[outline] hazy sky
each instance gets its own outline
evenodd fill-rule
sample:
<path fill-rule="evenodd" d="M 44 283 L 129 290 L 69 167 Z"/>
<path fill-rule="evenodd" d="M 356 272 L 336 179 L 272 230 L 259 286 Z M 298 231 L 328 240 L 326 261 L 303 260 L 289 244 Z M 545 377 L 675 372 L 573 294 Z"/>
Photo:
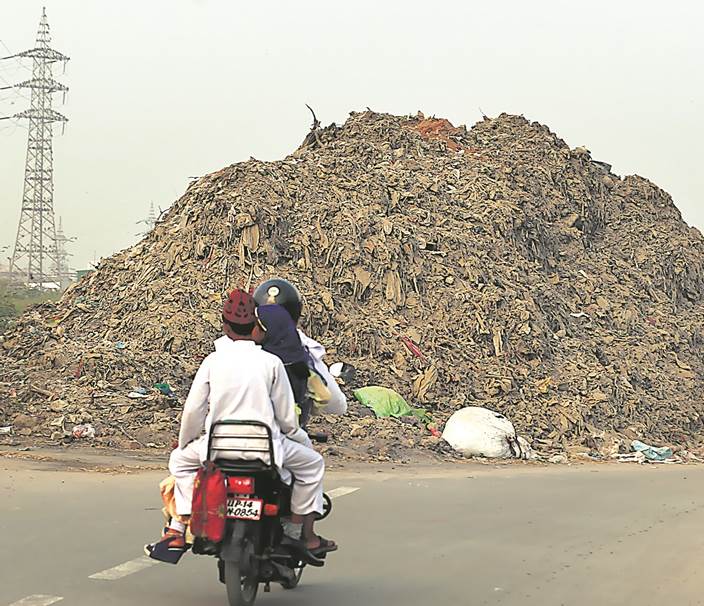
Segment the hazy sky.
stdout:
<path fill-rule="evenodd" d="M 184 190 L 190 178 L 248 158 L 277 159 L 292 151 L 305 136 L 311 120 L 304 103 L 312 104 L 323 124 L 344 121 L 349 111 L 366 108 L 405 115 L 418 110 L 470 125 L 481 118 L 479 108 L 492 117 L 506 110 L 547 124 L 573 147 L 585 144 L 595 158 L 612 163 L 617 174 L 641 173 L 670 192 L 690 223 L 704 227 L 704 171 L 701 167 L 704 132 L 702 3 L 691 1 L 607 1 L 573 2 L 545 0 L 441 1 L 363 1 L 119 0 L 0 0 L 0 50 L 19 51 L 33 46 L 42 5 L 46 5 L 55 48 L 72 57 L 65 75 L 57 74 L 71 88 L 65 105 L 56 107 L 70 118 L 64 135 L 55 137 L 55 209 L 68 235 L 75 236 L 73 266 L 80 268 L 134 242 L 151 203 L 166 209 Z M 14 123 L 0 120 L 0 248 L 13 244 L 19 218 L 27 131 Z M 0 62 L 0 82 L 27 79 L 28 72 L 15 60 Z M 23 110 L 27 102 L 13 92 L 0 91 L 0 116 Z"/>

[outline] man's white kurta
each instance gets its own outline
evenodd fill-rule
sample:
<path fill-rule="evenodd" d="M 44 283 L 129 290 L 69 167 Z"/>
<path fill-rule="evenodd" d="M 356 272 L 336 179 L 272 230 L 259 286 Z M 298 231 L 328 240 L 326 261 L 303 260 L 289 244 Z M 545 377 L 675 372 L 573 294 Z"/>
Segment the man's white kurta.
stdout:
<path fill-rule="evenodd" d="M 179 442 L 181 449 L 201 435 L 204 427 L 208 434 L 212 422 L 226 419 L 239 420 L 259 420 L 271 428 L 275 446 L 284 436 L 309 446 L 310 442 L 304 431 L 299 428 L 293 395 L 284 366 L 279 358 L 265 351 L 252 341 L 234 341 L 224 336 L 215 341 L 215 351 L 205 358 L 194 379 L 183 410 Z M 278 464 L 281 459 L 275 451 Z"/>

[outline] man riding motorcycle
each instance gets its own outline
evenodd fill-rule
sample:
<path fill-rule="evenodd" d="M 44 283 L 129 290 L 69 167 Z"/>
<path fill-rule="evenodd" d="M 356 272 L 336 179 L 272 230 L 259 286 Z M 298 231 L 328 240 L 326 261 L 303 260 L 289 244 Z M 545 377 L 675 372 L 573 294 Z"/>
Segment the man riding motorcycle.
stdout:
<path fill-rule="evenodd" d="M 281 278 L 272 278 L 264 282 L 257 287 L 253 295 L 257 305 L 280 305 L 287 310 L 293 321 L 297 324 L 301 316 L 303 305 L 302 297 L 298 289 L 290 282 Z M 330 393 L 330 397 L 324 410 L 325 414 L 343 415 L 347 410 L 347 399 L 337 383 L 330 373 L 328 368 L 323 359 L 326 353 L 325 348 L 320 343 L 309 337 L 299 328 L 298 331 L 302 345 L 310 357 L 315 371 L 324 381 Z"/>
<path fill-rule="evenodd" d="M 326 353 L 324 346 L 306 335 L 299 327 L 298 334 L 302 345 L 307 355 L 307 363 L 311 365 L 316 374 L 323 379 L 326 389 L 326 405 L 323 412 L 327 414 L 343 415 L 347 410 L 347 399 L 329 370 L 323 359 Z M 264 282 L 257 287 L 253 295 L 256 302 L 259 306 L 279 305 L 286 310 L 296 326 L 300 318 L 303 307 L 303 301 L 299 290 L 290 282 L 282 278 L 272 278 Z M 314 519 L 309 517 L 304 521 L 303 532 L 303 538 L 309 544 L 315 544 L 316 536 L 313 529 Z M 301 413 L 301 426 L 305 426 L 311 413 L 310 402 L 303 402 Z M 320 538 L 322 548 L 336 549 L 334 542 Z"/>
<path fill-rule="evenodd" d="M 291 501 L 291 518 L 283 523 L 285 536 L 282 545 L 295 551 L 304 562 L 321 567 L 323 552 L 335 549 L 335 544 L 311 533 L 302 538 L 303 525 L 309 530 L 318 514 L 323 514 L 323 495 L 322 486 L 324 467 L 322 456 L 314 450 L 308 436 L 299 426 L 292 392 L 283 364 L 279 358 L 262 350 L 260 345 L 266 335 L 257 319 L 255 302 L 250 294 L 237 289 L 228 296 L 222 311 L 224 336 L 215 341 L 215 350 L 202 363 L 194 379 L 183 410 L 178 447 L 172 452 L 169 463 L 170 472 L 176 478 L 175 499 L 179 519 L 173 518 L 160 541 L 145 546 L 145 552 L 153 558 L 173 562 L 173 553 L 186 551 L 185 526 L 191 512 L 194 480 L 207 455 L 207 434 L 212 423 L 225 419 L 261 421 L 270 427 L 273 438 L 275 462 L 279 468 L 285 467 L 294 477 Z"/>

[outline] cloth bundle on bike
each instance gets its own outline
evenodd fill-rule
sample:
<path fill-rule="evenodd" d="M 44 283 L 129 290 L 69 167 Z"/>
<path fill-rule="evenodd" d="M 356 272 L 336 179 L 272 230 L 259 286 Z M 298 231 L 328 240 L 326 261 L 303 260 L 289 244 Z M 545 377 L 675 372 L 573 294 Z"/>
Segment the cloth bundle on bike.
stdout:
<path fill-rule="evenodd" d="M 206 539 L 215 542 L 220 542 L 224 535 L 226 520 L 227 494 L 227 482 L 225 474 L 215 466 L 212 461 L 207 461 L 198 472 L 195 479 L 192 506 L 192 514 L 190 524 L 190 530 L 193 536 Z"/>

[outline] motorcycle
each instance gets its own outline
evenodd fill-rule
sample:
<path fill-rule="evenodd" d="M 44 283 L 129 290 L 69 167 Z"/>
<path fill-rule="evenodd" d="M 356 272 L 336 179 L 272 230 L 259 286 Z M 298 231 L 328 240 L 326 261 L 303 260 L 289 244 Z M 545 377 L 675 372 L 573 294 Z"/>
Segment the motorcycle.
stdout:
<path fill-rule="evenodd" d="M 226 420 L 213 423 L 208 440 L 208 461 L 212 461 L 213 469 L 225 478 L 217 483 L 217 489 L 224 485 L 221 501 L 224 500 L 225 510 L 224 528 L 219 529 L 217 541 L 204 536 L 196 536 L 191 549 L 194 554 L 209 555 L 217 557 L 219 581 L 225 584 L 230 606 L 251 606 L 255 601 L 260 584 L 264 584 L 264 592 L 269 592 L 271 582 L 279 583 L 285 589 L 294 589 L 300 582 L 306 563 L 290 550 L 280 545 L 283 535 L 281 518 L 290 515 L 290 500 L 293 481 L 282 481 L 275 464 L 271 430 L 266 424 L 256 421 L 242 421 Z M 332 501 L 324 494 L 324 510 L 319 519 L 327 517 L 332 510 Z M 201 489 L 207 499 L 207 489 Z"/>

